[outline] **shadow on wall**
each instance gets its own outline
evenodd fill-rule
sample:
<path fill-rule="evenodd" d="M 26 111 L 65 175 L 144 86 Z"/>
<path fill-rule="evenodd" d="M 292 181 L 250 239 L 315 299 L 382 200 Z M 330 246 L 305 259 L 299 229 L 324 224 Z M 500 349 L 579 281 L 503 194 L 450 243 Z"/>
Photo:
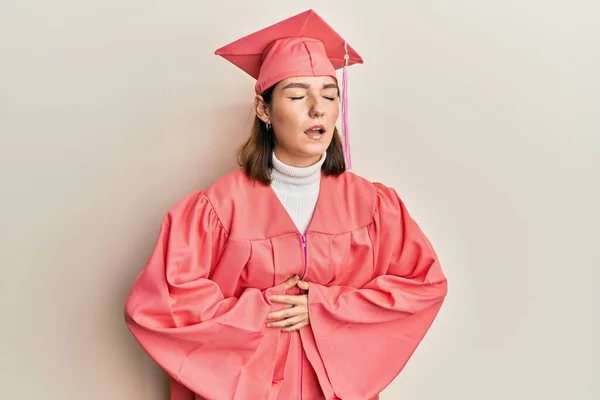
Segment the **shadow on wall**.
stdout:
<path fill-rule="evenodd" d="M 237 169 L 237 151 L 243 142 L 248 138 L 253 121 L 254 114 L 251 102 L 246 102 L 210 110 L 198 110 L 188 121 L 182 121 L 183 127 L 173 134 L 168 147 L 179 156 L 179 160 L 157 159 L 158 167 L 163 173 L 156 186 L 141 188 L 132 187 L 130 195 L 135 198 L 130 203 L 148 202 L 148 198 L 157 192 L 162 192 L 162 201 L 158 201 L 159 205 L 149 208 L 154 211 L 142 218 L 143 222 L 129 230 L 133 236 L 127 241 L 134 246 L 133 251 L 125 252 L 127 256 L 120 259 L 121 265 L 114 271 L 120 271 L 114 278 L 114 292 L 110 297 L 113 301 L 109 306 L 118 323 L 107 325 L 116 330 L 105 334 L 116 338 L 113 342 L 116 350 L 129 366 L 129 381 L 139 382 L 140 394 L 145 393 L 153 398 L 168 398 L 168 378 L 136 342 L 127 329 L 123 316 L 123 309 L 126 297 L 134 280 L 143 267 L 154 247 L 160 224 L 166 212 L 179 198 L 192 191 L 204 188 L 223 175 Z M 157 395 L 157 385 L 164 389 Z M 164 193 L 165 189 L 174 191 L 171 193 Z"/>
<path fill-rule="evenodd" d="M 255 114 L 251 102 L 245 102 L 234 105 L 219 108 L 209 117 L 215 121 L 216 126 L 213 127 L 214 134 L 199 133 L 205 136 L 205 145 L 202 146 L 200 160 L 202 160 L 200 167 L 202 170 L 199 183 L 200 187 L 204 187 L 218 178 L 223 175 L 234 170 L 238 167 L 237 160 L 237 152 L 241 146 L 249 136 L 254 119 Z M 201 119 L 198 123 L 201 127 Z"/>

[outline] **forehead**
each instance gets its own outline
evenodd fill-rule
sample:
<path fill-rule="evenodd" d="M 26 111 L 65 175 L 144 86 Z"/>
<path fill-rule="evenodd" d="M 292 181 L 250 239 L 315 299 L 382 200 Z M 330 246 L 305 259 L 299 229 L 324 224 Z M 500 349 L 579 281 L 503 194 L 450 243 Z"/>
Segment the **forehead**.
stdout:
<path fill-rule="evenodd" d="M 296 77 L 291 77 L 283 80 L 277 85 L 283 88 L 284 87 L 291 83 L 301 83 L 320 88 L 325 85 L 332 84 L 337 84 L 337 80 L 331 76 L 300 76 Z"/>

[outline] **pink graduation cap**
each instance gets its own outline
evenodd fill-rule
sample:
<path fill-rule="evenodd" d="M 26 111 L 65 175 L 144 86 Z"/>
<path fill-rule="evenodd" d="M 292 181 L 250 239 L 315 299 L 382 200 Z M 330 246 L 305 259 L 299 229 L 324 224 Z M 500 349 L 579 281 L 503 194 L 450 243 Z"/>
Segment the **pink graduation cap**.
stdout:
<path fill-rule="evenodd" d="M 351 165 L 348 120 L 348 83 L 347 66 L 363 62 L 362 58 L 353 50 L 339 34 L 335 31 L 313 10 L 308 10 L 235 41 L 217 50 L 215 54 L 223 57 L 256 79 L 255 91 L 258 95 L 278 82 L 291 77 L 304 76 L 333 76 L 337 81 L 336 70 L 343 67 L 342 114 L 342 127 L 346 167 L 350 169 Z"/>

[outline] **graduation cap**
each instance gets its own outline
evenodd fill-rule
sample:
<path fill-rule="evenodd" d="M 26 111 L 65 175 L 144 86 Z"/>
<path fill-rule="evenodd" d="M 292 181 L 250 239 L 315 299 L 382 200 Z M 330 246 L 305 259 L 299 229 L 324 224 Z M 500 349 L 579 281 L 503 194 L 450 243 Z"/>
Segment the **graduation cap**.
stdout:
<path fill-rule="evenodd" d="M 257 95 L 284 79 L 300 76 L 331 76 L 337 81 L 336 70 L 343 67 L 342 116 L 342 128 L 344 139 L 344 151 L 346 167 L 351 169 L 348 123 L 347 66 L 364 62 L 355 50 L 313 10 L 308 10 L 239 39 L 217 50 L 215 54 L 223 57 L 256 79 L 255 90 Z"/>

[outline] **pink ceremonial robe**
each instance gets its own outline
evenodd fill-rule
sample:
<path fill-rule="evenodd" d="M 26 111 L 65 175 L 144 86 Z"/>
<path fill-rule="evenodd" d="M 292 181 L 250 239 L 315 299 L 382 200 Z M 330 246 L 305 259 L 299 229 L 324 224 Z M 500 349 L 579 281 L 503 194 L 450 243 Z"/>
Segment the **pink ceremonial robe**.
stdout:
<path fill-rule="evenodd" d="M 247 178 L 241 170 L 220 179 L 205 190 L 196 191 L 179 200 L 166 214 L 153 252 L 131 288 L 125 304 L 126 323 L 132 334 L 149 355 L 171 376 L 171 400 L 335 400 L 359 400 L 378 399 L 380 393 L 401 371 L 430 327 L 440 309 L 447 292 L 447 282 L 433 248 L 394 190 L 378 183 L 372 183 L 350 172 L 334 177 L 323 175 L 314 216 L 306 233 L 301 234 L 271 188 Z M 266 326 L 266 314 L 283 307 L 268 300 L 267 295 L 285 293 L 282 283 L 295 273 L 310 282 L 308 297 L 310 325 L 290 333 Z"/>

